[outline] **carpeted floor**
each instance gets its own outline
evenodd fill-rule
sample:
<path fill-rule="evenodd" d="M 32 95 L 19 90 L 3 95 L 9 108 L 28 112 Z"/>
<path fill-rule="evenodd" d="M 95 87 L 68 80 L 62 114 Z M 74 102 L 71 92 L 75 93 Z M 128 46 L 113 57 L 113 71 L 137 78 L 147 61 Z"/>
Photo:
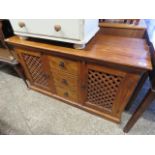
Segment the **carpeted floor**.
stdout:
<path fill-rule="evenodd" d="M 0 71 L 0 133 L 3 134 L 49 134 L 53 135 L 58 134 L 104 134 L 124 134 L 122 130 L 125 124 L 130 116 L 130 112 L 124 112 L 122 116 L 122 124 L 116 124 L 101 118 L 93 115 L 81 110 L 54 99 L 31 90 L 27 89 L 23 81 L 17 77 L 8 74 Z M 149 109 L 145 112 L 143 116 L 132 129 L 128 134 L 155 134 L 155 107 L 153 103 Z M 140 95 L 135 102 L 130 111 L 132 111 L 138 102 L 142 97 L 145 93 L 148 86 L 145 86 L 142 91 Z"/>

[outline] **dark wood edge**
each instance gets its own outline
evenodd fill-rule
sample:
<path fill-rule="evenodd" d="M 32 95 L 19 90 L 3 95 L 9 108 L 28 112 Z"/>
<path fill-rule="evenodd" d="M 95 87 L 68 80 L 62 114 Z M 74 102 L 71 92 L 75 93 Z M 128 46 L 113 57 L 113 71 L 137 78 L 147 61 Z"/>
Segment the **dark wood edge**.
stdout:
<path fill-rule="evenodd" d="M 146 26 L 136 25 L 128 24 L 118 23 L 114 23 L 103 22 L 99 23 L 99 26 L 102 28 L 106 27 L 104 28 L 109 28 L 124 29 L 128 29 L 131 30 L 129 29 L 136 30 L 146 30 Z"/>

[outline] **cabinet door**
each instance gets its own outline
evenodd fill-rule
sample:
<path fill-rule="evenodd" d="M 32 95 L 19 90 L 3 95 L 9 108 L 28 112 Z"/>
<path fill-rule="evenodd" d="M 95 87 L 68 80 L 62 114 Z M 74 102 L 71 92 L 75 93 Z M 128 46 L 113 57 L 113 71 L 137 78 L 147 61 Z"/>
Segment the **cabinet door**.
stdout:
<path fill-rule="evenodd" d="M 19 57 L 19 61 L 20 61 L 23 67 L 27 77 L 31 85 L 45 90 L 51 91 L 52 87 L 52 82 L 51 84 L 50 75 L 47 73 L 49 72 L 47 68 L 46 67 L 46 61 L 44 61 L 44 57 L 41 53 L 37 52 L 28 51 L 26 50 L 16 49 L 16 51 Z"/>
<path fill-rule="evenodd" d="M 103 66 L 89 65 L 91 64 L 87 65 L 87 74 L 86 78 L 87 88 L 85 100 L 85 106 L 87 106 L 97 110 L 101 111 L 119 118 L 132 93 L 138 81 L 140 76 L 136 74 L 113 69 L 104 67 Z"/>

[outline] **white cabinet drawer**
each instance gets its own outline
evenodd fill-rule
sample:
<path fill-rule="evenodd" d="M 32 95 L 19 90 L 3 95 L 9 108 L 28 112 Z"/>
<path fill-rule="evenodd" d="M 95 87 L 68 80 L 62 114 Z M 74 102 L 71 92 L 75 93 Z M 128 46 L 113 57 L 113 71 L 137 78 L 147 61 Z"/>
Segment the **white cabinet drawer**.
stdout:
<path fill-rule="evenodd" d="M 79 49 L 84 48 L 86 43 L 98 32 L 99 28 L 98 23 L 98 19 L 10 19 L 10 21 L 14 31 L 14 33 L 22 38 L 32 37 L 37 38 L 47 39 L 52 40 L 66 42 L 72 43 L 74 44 L 74 48 L 78 48 Z"/>
<path fill-rule="evenodd" d="M 79 40 L 81 39 L 80 36 L 81 33 L 78 31 L 80 31 L 80 27 L 82 23 L 82 20 L 74 19 L 51 19 L 53 20 L 45 19 L 12 19 L 14 20 L 10 20 L 12 25 L 15 32 L 31 34 L 39 35 L 50 36 L 64 38 Z M 56 31 L 55 28 L 57 26 L 61 29 L 58 31 Z M 20 23 L 24 23 L 24 27 L 20 27 Z"/>

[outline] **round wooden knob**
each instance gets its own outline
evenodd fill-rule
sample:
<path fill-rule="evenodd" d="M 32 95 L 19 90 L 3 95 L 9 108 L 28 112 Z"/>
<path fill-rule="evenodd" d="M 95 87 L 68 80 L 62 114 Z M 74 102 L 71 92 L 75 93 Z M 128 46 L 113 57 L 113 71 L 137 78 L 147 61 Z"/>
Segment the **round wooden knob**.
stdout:
<path fill-rule="evenodd" d="M 59 32 L 61 30 L 61 26 L 59 25 L 55 25 L 54 28 L 56 32 Z"/>
<path fill-rule="evenodd" d="M 60 67 L 63 68 L 65 67 L 64 61 L 63 63 L 62 60 L 59 64 Z"/>
<path fill-rule="evenodd" d="M 70 96 L 69 95 L 68 92 L 65 92 L 64 95 L 66 97 Z"/>
<path fill-rule="evenodd" d="M 68 85 L 68 83 L 66 79 L 62 79 L 62 83 L 66 85 Z"/>
<path fill-rule="evenodd" d="M 13 56 L 9 56 L 10 60 L 14 60 L 14 57 Z"/>
<path fill-rule="evenodd" d="M 18 24 L 20 28 L 22 28 L 26 26 L 24 22 L 19 22 Z"/>
<path fill-rule="evenodd" d="M 46 73 L 45 74 L 44 72 L 43 77 L 47 79 L 49 78 L 49 75 Z"/>

